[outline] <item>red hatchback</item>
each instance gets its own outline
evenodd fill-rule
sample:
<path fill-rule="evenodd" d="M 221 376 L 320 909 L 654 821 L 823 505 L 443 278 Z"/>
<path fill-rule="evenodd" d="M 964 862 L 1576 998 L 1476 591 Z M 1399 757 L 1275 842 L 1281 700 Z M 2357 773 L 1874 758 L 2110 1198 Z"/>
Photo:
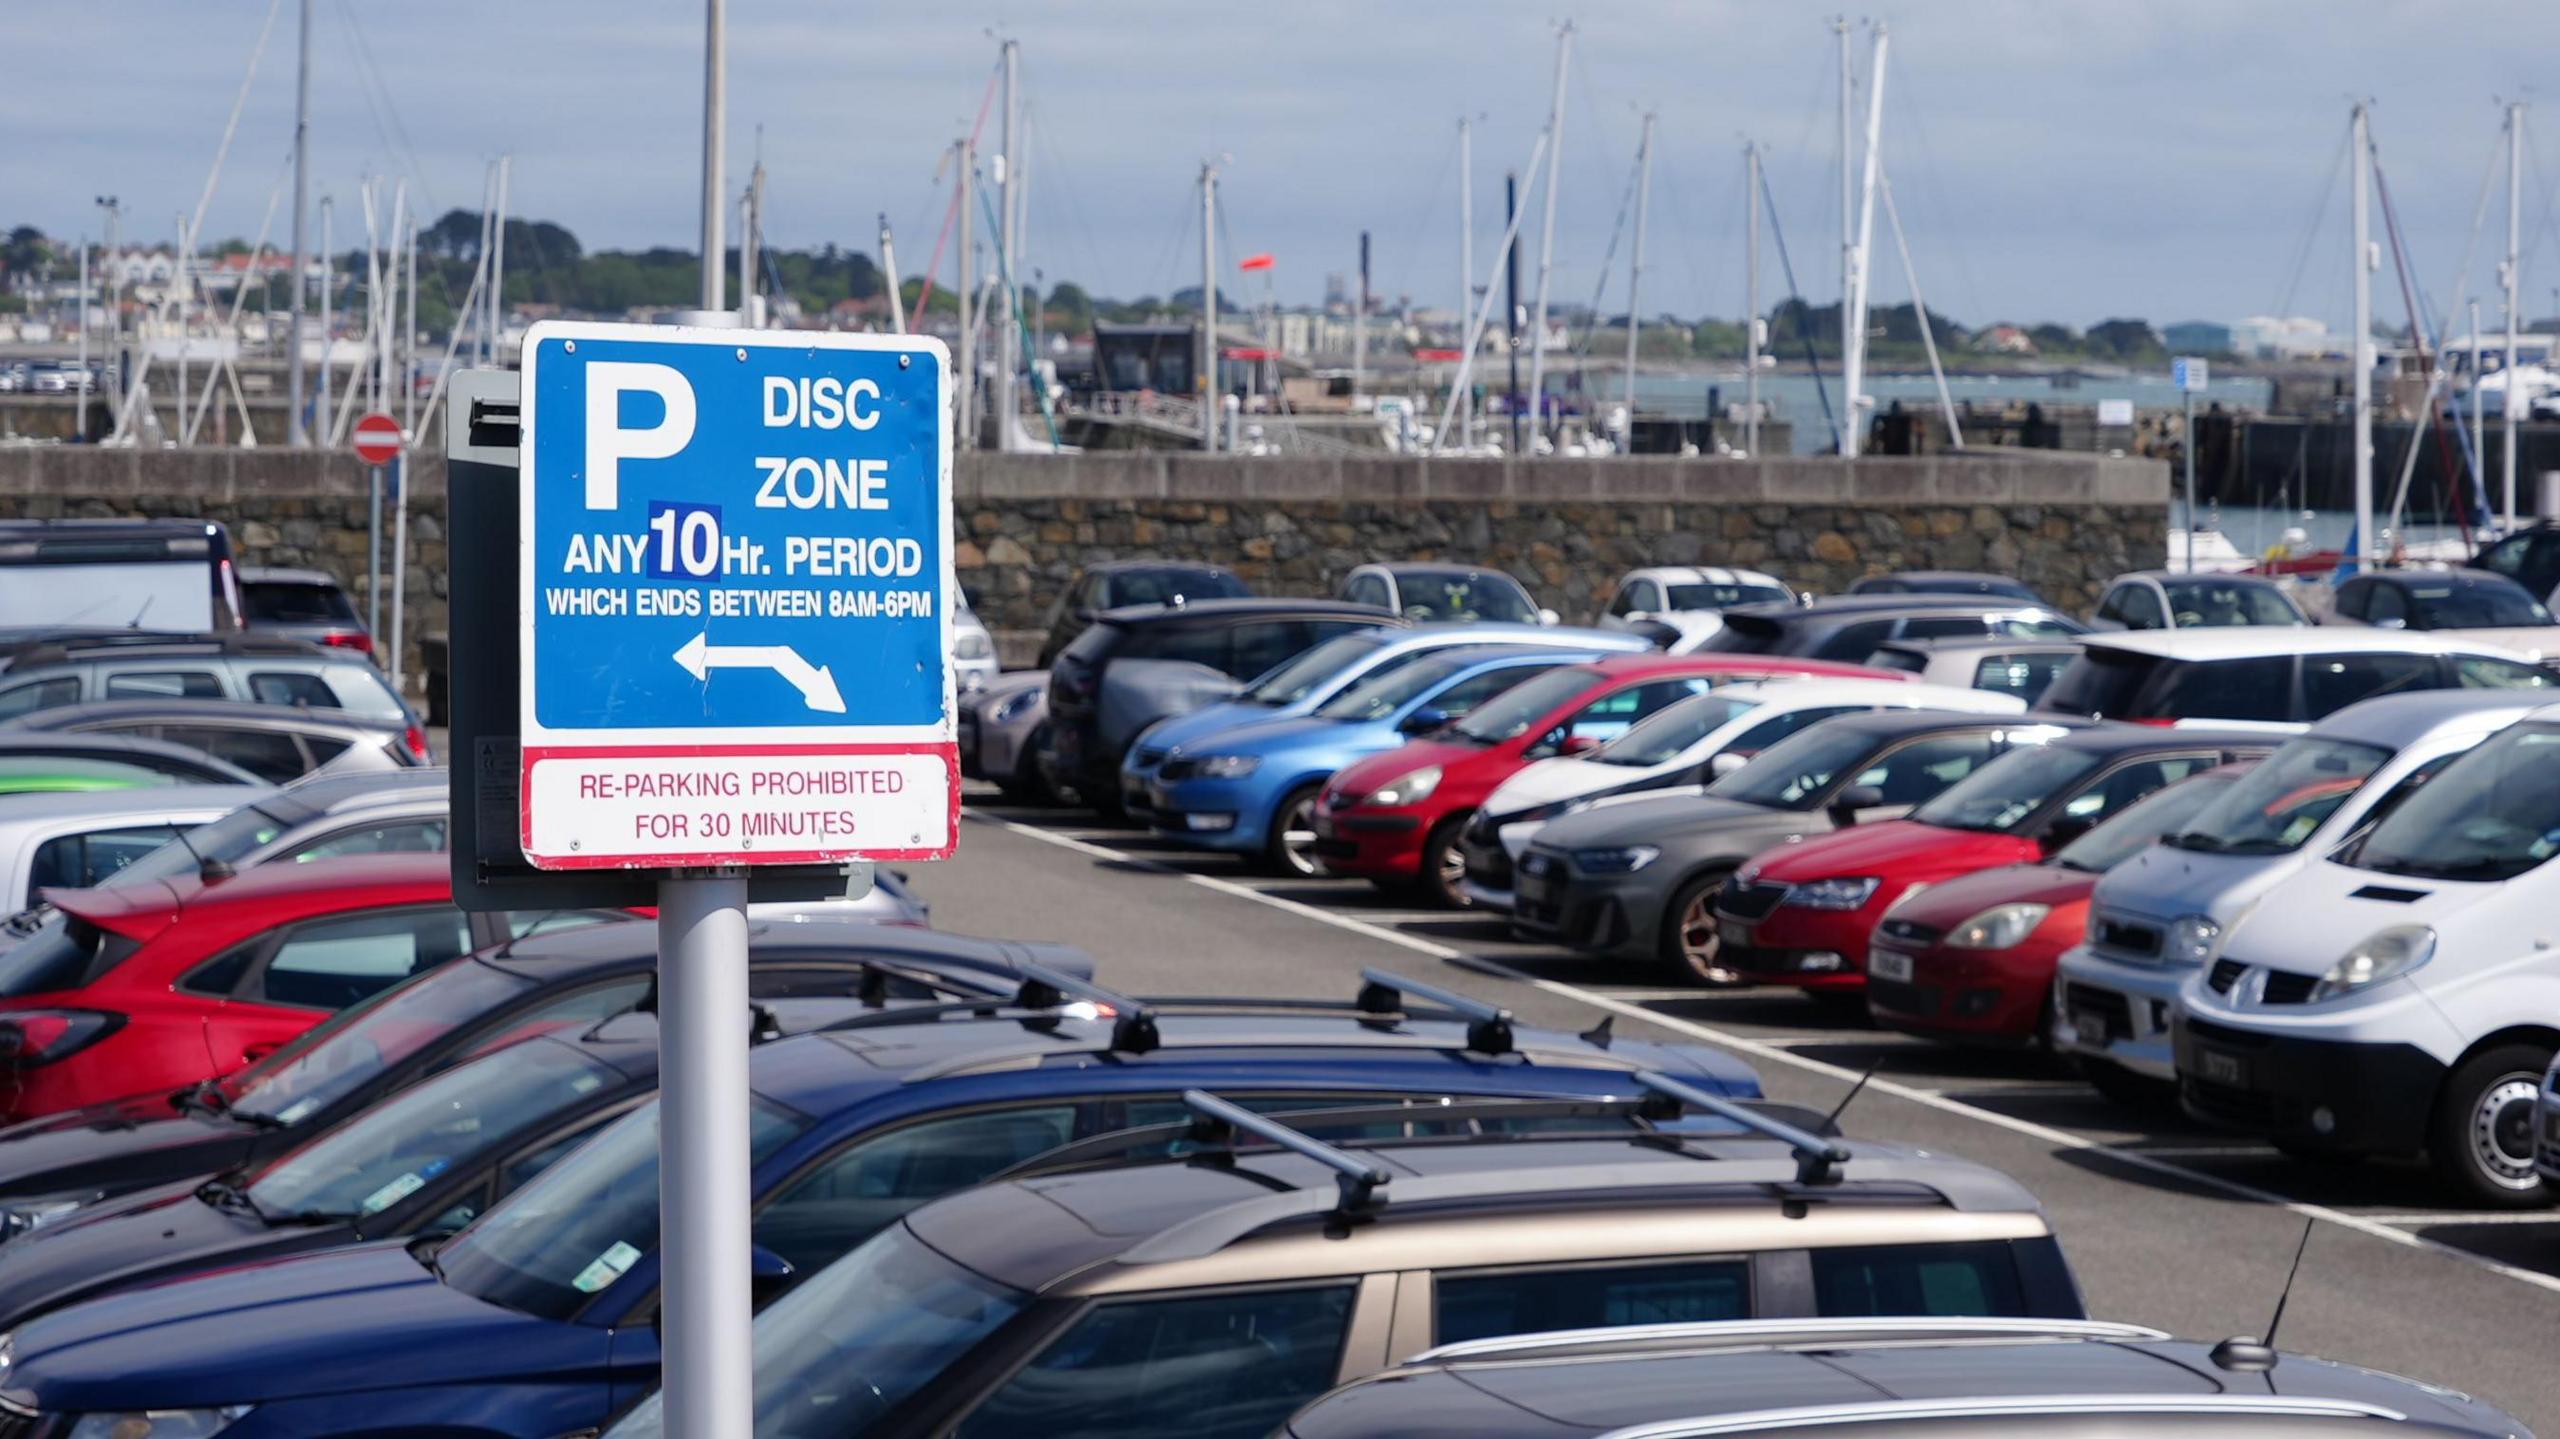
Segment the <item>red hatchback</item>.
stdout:
<path fill-rule="evenodd" d="M 1870 1015 L 1881 1025 L 1928 1037 L 2004 1046 L 2050 1042 L 2051 998 L 2060 955 L 2083 938 L 2091 895 L 2104 873 L 2186 824 L 2251 763 L 2218 767 L 2168 786 L 2122 811 L 2041 862 L 1996 867 L 1906 894 L 1879 923 L 1867 953 L 1866 992 Z"/>
<path fill-rule="evenodd" d="M 1855 991 L 1865 983 L 1867 951 L 1879 920 L 1913 889 L 2049 855 L 2166 784 L 2237 759 L 2264 756 L 2284 735 L 2105 725 L 2070 731 L 2057 729 L 2047 743 L 2015 749 L 1958 782 L 1902 819 L 1839 831 L 1765 853 L 1745 864 L 1719 894 L 1716 910 L 1724 964 L 1754 982 L 1791 985 L 1815 992 Z"/>
<path fill-rule="evenodd" d="M 1460 907 L 1461 832 L 1476 807 L 1503 781 L 1533 760 L 1594 750 L 1653 712 L 1715 686 L 1780 675 L 1910 679 L 1907 675 L 1836 662 L 1743 654 L 1670 656 L 1643 653 L 1556 669 L 1522 683 L 1445 728 L 1342 770 L 1326 785 L 1314 814 L 1315 853 L 1329 872 L 1367 878 L 1382 887 L 1413 888 L 1441 904 Z"/>
<path fill-rule="evenodd" d="M 136 885 L 46 892 L 58 912 L 24 941 L 0 954 L 0 1119 L 13 1121 L 142 1093 L 170 1092 L 229 1073 L 281 1047 L 330 1014 L 503 936 L 507 916 L 468 916 L 451 903 L 448 857 L 442 854 L 382 855 L 265 866 L 209 883 L 193 875 Z"/>

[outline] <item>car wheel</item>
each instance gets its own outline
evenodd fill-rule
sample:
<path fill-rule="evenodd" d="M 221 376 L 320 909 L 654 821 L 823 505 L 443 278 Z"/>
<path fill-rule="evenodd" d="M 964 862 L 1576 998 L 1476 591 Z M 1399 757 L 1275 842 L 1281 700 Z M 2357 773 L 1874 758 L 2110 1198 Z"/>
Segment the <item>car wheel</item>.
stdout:
<path fill-rule="evenodd" d="M 1007 800 L 1018 804 L 1041 805 L 1057 802 L 1057 795 L 1048 778 L 1043 761 L 1049 745 L 1048 728 L 1044 724 L 1034 729 L 1017 755 L 1014 774 L 999 782 L 1000 791 Z"/>
<path fill-rule="evenodd" d="M 1657 963 L 1672 977 L 1684 983 L 1723 987 L 1741 982 L 1735 974 L 1719 964 L 1721 945 L 1714 915 L 1715 901 L 1730 872 L 1712 871 L 1692 878 L 1677 888 L 1665 912 L 1657 942 Z"/>
<path fill-rule="evenodd" d="M 1430 903 L 1443 908 L 1464 909 L 1472 906 L 1460 887 L 1466 869 L 1459 839 L 1473 811 L 1461 811 L 1442 820 L 1430 830 L 1422 847 L 1419 869 L 1412 886 L 1413 891 Z"/>
<path fill-rule="evenodd" d="M 2549 1204 L 2553 1196 L 2532 1165 L 2535 1108 L 2541 1077 L 2553 1056 L 2544 1047 L 2521 1043 L 2496 1046 L 2457 1066 L 2440 1091 L 2429 1138 L 2434 1168 L 2459 1197 L 2478 1206 L 2498 1208 L 2529 1208 Z"/>
<path fill-rule="evenodd" d="M 2145 1111 L 2163 1111 L 2174 1107 L 2175 1089 L 2173 1085 L 2105 1059 L 2081 1056 L 2077 1063 L 2081 1074 L 2098 1093 L 2111 1102 L 2130 1109 Z"/>
<path fill-rule="evenodd" d="M 1263 866 L 1272 873 L 1295 878 L 1312 878 L 1322 873 L 1315 854 L 1314 812 L 1321 792 L 1321 784 L 1309 783 L 1288 794 L 1274 811 L 1262 856 Z"/>

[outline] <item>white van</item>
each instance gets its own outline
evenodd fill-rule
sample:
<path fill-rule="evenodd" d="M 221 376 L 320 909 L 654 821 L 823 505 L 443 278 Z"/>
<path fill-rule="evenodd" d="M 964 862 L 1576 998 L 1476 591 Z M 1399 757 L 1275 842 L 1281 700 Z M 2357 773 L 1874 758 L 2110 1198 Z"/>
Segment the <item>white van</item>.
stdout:
<path fill-rule="evenodd" d="M 2458 756 L 2538 708 L 2513 692 L 2445 690 L 2384 697 L 2348 706 L 2287 743 L 2174 833 L 2106 874 L 2093 893 L 2085 939 L 2061 956 L 2054 997 L 2057 1048 L 2075 1055 L 2096 1087 L 2118 1099 L 2146 1100 L 2175 1078 L 2169 1026 L 2179 991 L 2205 960 L 2223 929 L 2268 891 L 2339 845 Z"/>
<path fill-rule="evenodd" d="M 2471 1202 L 2498 1207 L 2538 1206 L 2549 1200 L 2533 1158 L 2536 1089 L 2560 1044 L 2560 866 L 2548 862 L 2560 854 L 2560 706 L 2546 706 L 2461 756 L 2354 839 L 2273 889 L 2221 934 L 2210 961 L 2183 987 L 2175 1029 L 2175 1064 L 2185 1108 L 2208 1122 L 2264 1135 L 2285 1150 L 2340 1155 L 2425 1154 L 2447 1185 Z"/>

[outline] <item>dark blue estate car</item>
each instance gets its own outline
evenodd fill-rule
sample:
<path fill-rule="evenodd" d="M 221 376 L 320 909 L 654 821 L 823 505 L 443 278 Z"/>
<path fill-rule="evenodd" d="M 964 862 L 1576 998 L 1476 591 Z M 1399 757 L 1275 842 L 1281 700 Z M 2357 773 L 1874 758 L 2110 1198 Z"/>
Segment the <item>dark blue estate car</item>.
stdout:
<path fill-rule="evenodd" d="M 199 1439 L 401 1432 L 551 1438 L 600 1426 L 654 1388 L 658 1377 L 657 1142 L 654 1103 L 615 1123 L 449 1241 L 391 1241 L 232 1269 L 76 1304 L 18 1327 L 0 1358 L 0 1430 L 112 1434 L 122 1439 Z M 1432 1124 L 1428 1107 L 1446 1098 L 1636 1098 L 1638 1072 L 1655 1070 L 1730 1099 L 1760 1096 L 1750 1068 L 1714 1050 L 1514 1028 L 1507 1015 L 1479 1005 L 1452 1012 L 1405 1006 L 1401 993 L 1430 993 L 1380 975 L 1356 1007 L 1171 1001 L 1151 1007 L 1068 981 L 1034 1009 L 954 1005 L 893 1011 L 762 1046 L 751 1055 L 753 1183 L 761 1302 L 836 1258 L 915 1207 L 1055 1149 L 1109 1132 L 1185 1119 L 1182 1092 L 1196 1086 L 1271 1112 L 1407 1101 L 1421 1107 L 1399 1133 L 1482 1127 L 1477 1118 Z M 1060 1002 L 1101 996 L 1112 1018 Z"/>

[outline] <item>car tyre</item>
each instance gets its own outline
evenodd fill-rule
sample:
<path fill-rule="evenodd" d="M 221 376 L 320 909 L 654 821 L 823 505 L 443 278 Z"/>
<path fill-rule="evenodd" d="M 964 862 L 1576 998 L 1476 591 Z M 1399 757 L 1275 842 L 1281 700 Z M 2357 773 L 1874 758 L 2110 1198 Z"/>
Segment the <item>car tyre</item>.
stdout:
<path fill-rule="evenodd" d="M 1712 870 L 1690 878 L 1677 889 L 1663 915 L 1656 943 L 1657 966 L 1680 983 L 1711 987 L 1731 987 L 1741 983 L 1739 977 L 1718 963 L 1721 947 L 1714 915 L 1715 901 L 1731 871 Z"/>
<path fill-rule="evenodd" d="M 1467 909 L 1473 906 L 1460 887 L 1464 877 L 1464 859 L 1460 844 L 1461 834 L 1474 811 L 1468 809 L 1444 818 L 1429 831 L 1422 846 L 1418 870 L 1410 886 L 1412 892 L 1434 906 L 1449 909 Z"/>
<path fill-rule="evenodd" d="M 1315 852 L 1314 812 L 1322 789 L 1321 783 L 1308 783 L 1288 793 L 1274 810 L 1261 858 L 1262 866 L 1267 872 L 1290 878 L 1316 878 L 1323 873 Z"/>
<path fill-rule="evenodd" d="M 2545 1046 L 2514 1042 L 2488 1048 L 2456 1067 L 2440 1090 L 2430 1129 L 2429 1144 L 2434 1170 L 2459 1198 L 2480 1208 L 2521 1209 L 2547 1206 L 2555 1195 L 2532 1166 L 2536 1095 L 2552 1054 Z"/>

